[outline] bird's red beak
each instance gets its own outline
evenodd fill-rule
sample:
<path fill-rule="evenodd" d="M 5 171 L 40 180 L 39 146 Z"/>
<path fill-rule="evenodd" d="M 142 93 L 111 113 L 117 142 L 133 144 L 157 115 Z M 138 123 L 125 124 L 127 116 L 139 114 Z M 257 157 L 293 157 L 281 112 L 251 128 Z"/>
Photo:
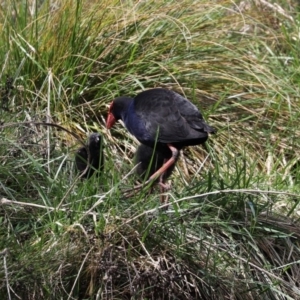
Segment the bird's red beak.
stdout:
<path fill-rule="evenodd" d="M 109 129 L 116 123 L 116 120 L 113 114 L 110 112 L 108 115 L 106 123 L 106 128 Z"/>

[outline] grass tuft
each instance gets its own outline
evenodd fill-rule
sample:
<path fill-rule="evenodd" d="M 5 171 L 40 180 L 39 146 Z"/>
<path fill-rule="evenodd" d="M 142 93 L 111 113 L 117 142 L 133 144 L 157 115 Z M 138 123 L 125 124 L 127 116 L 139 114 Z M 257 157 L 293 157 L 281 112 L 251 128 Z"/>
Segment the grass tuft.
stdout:
<path fill-rule="evenodd" d="M 299 115 L 299 11 L 296 1 L 189 1 L 75 1 L 24 1 L 6 0 L 0 6 L 0 55 L 2 63 L 0 70 L 0 188 L 0 299 L 248 299 L 300 299 L 299 272 L 300 251 L 299 210 Z M 153 86 L 170 88 L 184 95 L 200 109 L 208 122 L 219 130 L 205 145 L 185 148 L 171 177 L 172 189 L 168 192 L 169 204 L 160 205 L 158 188 L 146 188 L 126 198 L 123 191 L 133 186 L 136 180 L 132 159 L 139 143 L 121 125 L 108 132 L 105 127 L 108 104 L 116 97 L 122 95 L 132 96 Z M 91 132 L 99 132 L 104 138 L 105 171 L 101 174 L 82 181 L 74 169 L 74 156 Z"/>

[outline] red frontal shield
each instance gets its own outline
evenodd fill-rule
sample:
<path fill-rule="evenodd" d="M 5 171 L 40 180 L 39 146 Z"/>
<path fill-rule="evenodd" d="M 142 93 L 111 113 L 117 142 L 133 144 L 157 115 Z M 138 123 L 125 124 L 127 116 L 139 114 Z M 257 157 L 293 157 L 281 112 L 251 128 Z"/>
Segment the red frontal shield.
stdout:
<path fill-rule="evenodd" d="M 112 113 L 109 113 L 107 119 L 106 124 L 106 128 L 109 129 L 116 123 L 116 120 Z"/>

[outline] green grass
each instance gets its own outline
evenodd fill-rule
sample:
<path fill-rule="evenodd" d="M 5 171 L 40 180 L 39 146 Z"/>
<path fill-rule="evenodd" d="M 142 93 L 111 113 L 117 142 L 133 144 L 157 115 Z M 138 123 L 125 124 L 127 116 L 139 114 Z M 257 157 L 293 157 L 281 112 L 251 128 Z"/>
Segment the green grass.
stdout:
<path fill-rule="evenodd" d="M 279 299 L 300 299 L 299 272 L 300 251 L 299 208 L 300 158 L 299 47 L 299 14 L 296 1 L 276 1 L 280 8 L 269 1 L 190 1 L 55 1 L 37 1 L 36 7 L 29 1 L 5 0 L 0 6 L 0 85 L 0 293 L 1 299 Z M 109 131 L 104 127 L 109 103 L 118 95 L 133 95 L 151 87 L 167 87 L 186 95 L 203 113 L 207 122 L 219 130 L 205 145 L 185 148 L 172 176 L 168 211 L 161 203 L 157 186 L 152 192 L 147 187 L 128 198 L 123 192 L 135 184 L 132 159 L 138 143 L 120 124 Z M 105 146 L 105 172 L 88 180 L 79 179 L 74 168 L 74 152 L 87 138 L 89 131 L 103 134 Z M 60 126 L 49 126 L 45 122 Z"/>

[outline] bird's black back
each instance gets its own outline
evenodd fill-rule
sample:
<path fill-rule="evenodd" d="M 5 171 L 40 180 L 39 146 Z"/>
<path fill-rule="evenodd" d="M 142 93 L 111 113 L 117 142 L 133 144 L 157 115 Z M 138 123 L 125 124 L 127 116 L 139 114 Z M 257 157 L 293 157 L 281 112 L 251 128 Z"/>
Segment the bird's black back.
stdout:
<path fill-rule="evenodd" d="M 214 133 L 214 129 L 207 124 L 205 122 L 201 114 L 195 105 L 180 95 L 167 89 L 156 88 L 139 93 L 134 99 L 134 110 L 138 118 L 139 128 L 141 121 L 145 131 L 151 136 L 148 141 L 139 140 L 143 143 L 149 145 L 155 141 L 156 137 L 158 142 L 165 144 L 170 143 L 179 149 L 185 146 L 201 144 L 205 142 L 208 137 L 208 133 Z"/>

